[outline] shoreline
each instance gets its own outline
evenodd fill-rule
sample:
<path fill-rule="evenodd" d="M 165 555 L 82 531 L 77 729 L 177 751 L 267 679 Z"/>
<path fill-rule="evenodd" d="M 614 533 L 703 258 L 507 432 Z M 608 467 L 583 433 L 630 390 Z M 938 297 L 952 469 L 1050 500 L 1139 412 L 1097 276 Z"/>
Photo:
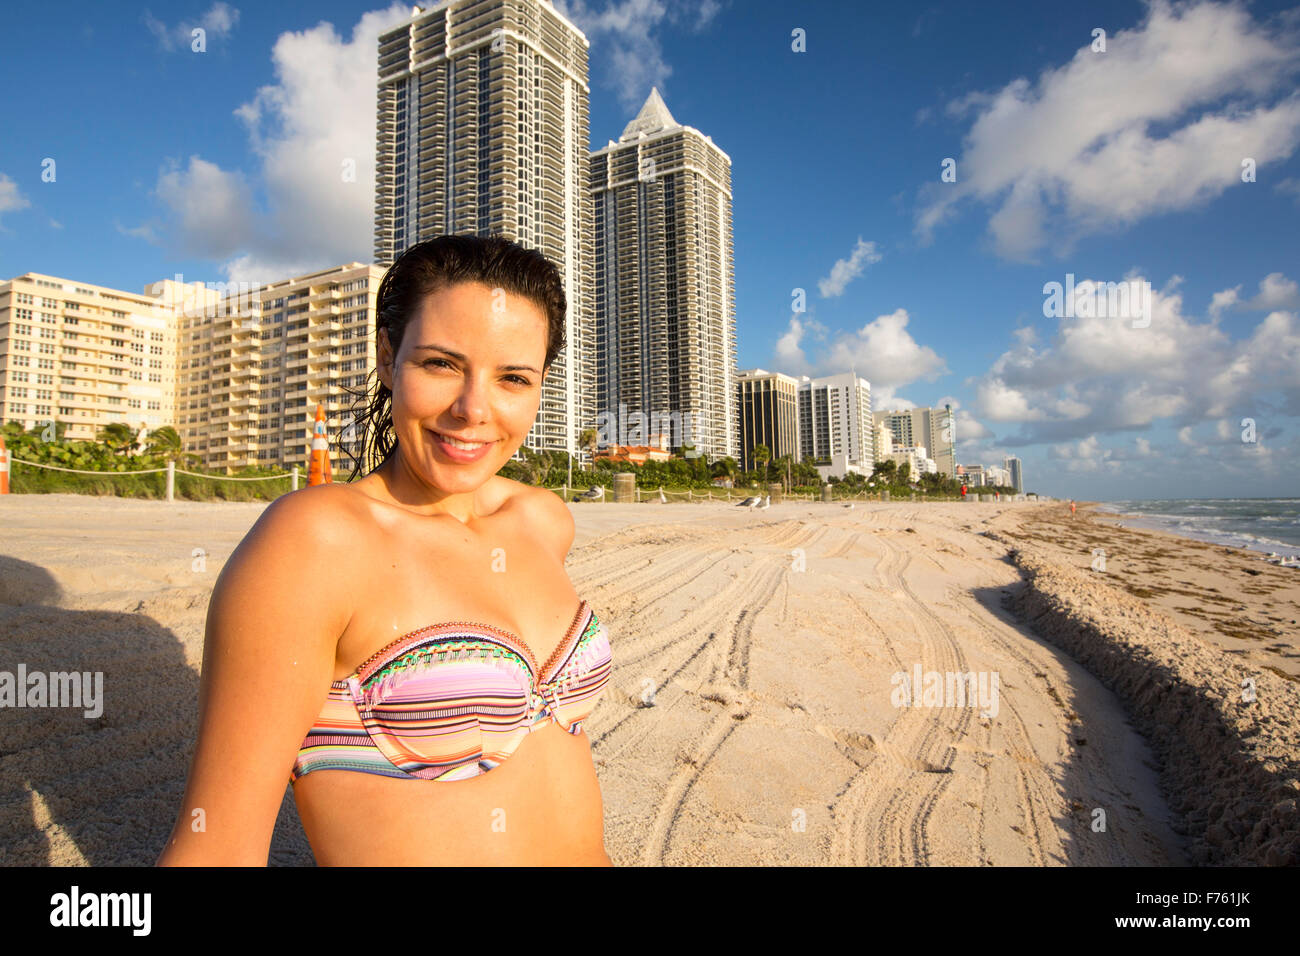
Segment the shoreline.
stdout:
<path fill-rule="evenodd" d="M 1180 538 L 1256 554 L 1266 559 L 1273 555 L 1289 558 L 1300 557 L 1300 543 L 1292 543 L 1277 539 L 1264 539 L 1246 532 L 1229 531 L 1220 533 L 1212 530 L 1198 529 L 1200 533 L 1194 533 L 1189 529 L 1176 529 L 1161 524 L 1161 517 L 1182 517 L 1178 516 L 1158 516 L 1126 511 L 1109 511 L 1104 509 L 1108 502 L 1084 502 L 1079 507 L 1086 505 L 1093 509 L 1098 517 L 1117 521 L 1122 518 L 1133 527 L 1171 535 Z M 1255 545 L 1238 543 L 1231 536 L 1248 536 L 1260 541 L 1268 540 L 1268 544 Z M 1190 499 L 1170 499 L 1175 500 L 1194 500 Z M 1218 540 L 1225 537 L 1230 540 Z"/>
<path fill-rule="evenodd" d="M 1262 648 L 1274 611 L 1300 615 L 1300 595 L 1290 569 L 1260 565 L 1243 550 L 1212 546 L 1163 532 L 1112 525 L 1090 509 L 1073 518 L 1045 513 L 1028 522 L 1006 516 L 990 534 L 1011 549 L 1008 554 L 1027 579 L 1010 603 L 1035 630 L 1070 653 L 1115 692 L 1160 758 L 1162 784 L 1195 863 L 1213 865 L 1294 865 L 1300 861 L 1300 728 L 1295 717 L 1300 711 L 1300 633 L 1293 617 L 1267 634 L 1280 639 Z M 1171 595 L 1174 602 L 1200 597 L 1203 606 L 1160 607 Z M 1237 582 L 1262 579 L 1269 571 L 1279 588 Z M 1101 570 L 1095 556 L 1099 550 L 1109 554 Z M 1235 616 L 1206 610 L 1231 606 Z M 1230 588 L 1231 599 L 1216 585 Z"/>

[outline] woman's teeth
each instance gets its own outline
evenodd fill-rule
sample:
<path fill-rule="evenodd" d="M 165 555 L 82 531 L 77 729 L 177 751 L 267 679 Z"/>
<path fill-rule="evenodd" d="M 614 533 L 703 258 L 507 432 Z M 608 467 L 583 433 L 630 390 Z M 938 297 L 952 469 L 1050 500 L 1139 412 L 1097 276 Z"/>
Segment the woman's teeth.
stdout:
<path fill-rule="evenodd" d="M 479 448 L 488 443 L 484 442 L 470 443 L 462 442 L 439 433 L 435 433 L 441 439 L 453 447 L 470 450 Z"/>

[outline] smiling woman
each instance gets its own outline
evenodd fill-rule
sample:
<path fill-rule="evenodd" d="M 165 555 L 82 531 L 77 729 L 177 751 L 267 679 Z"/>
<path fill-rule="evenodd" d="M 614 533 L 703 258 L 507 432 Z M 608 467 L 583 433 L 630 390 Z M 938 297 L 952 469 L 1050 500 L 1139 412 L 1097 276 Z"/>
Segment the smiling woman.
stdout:
<path fill-rule="evenodd" d="M 361 463 L 378 466 L 351 484 L 314 486 L 282 497 L 266 510 L 221 571 L 209 608 L 200 696 L 200 732 L 181 811 L 160 864 L 264 863 L 286 777 L 316 859 L 321 864 L 421 865 L 510 864 L 610 865 L 603 843 L 603 804 L 583 724 L 603 692 L 612 668 L 608 632 L 587 602 L 579 599 L 563 567 L 575 528 L 567 505 L 550 492 L 521 485 L 495 474 L 523 443 L 538 413 L 543 379 L 564 343 L 565 298 L 559 273 L 542 255 L 500 238 L 446 236 L 412 247 L 391 266 L 379 289 L 377 326 L 378 384 L 364 420 Z M 303 580 L 313 582 L 313 600 L 301 602 Z"/>

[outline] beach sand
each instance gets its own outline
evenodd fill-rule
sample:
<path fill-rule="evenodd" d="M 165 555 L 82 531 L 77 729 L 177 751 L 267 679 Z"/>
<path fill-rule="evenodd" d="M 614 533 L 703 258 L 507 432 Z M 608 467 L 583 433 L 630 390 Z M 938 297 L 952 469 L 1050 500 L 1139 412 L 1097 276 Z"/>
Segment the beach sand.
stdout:
<path fill-rule="evenodd" d="M 607 851 L 617 865 L 1168 865 L 1227 862 L 1300 863 L 1296 722 L 1300 684 L 1268 669 L 1295 671 L 1294 625 L 1298 572 L 1161 534 L 1114 527 L 1083 513 L 1067 528 L 1060 504 L 784 502 L 753 512 L 725 504 L 571 504 L 578 530 L 567 568 L 575 587 L 610 629 L 615 668 L 606 695 L 586 725 L 604 798 Z M 0 864 L 152 864 L 174 822 L 193 745 L 206 604 L 221 566 L 266 505 L 18 495 L 0 497 L 0 669 L 104 671 L 107 704 L 98 720 L 60 709 L 0 709 Z M 925 672 L 997 675 L 995 707 L 914 695 L 915 706 L 898 706 L 899 678 Z M 273 865 L 311 865 L 312 859 L 287 787 L 269 859 Z M 1218 587 L 1261 638 L 1216 628 L 1222 603 L 1170 591 Z M 1160 722 L 1211 741 L 1180 749 L 1158 730 Z M 1242 673 L 1257 680 L 1258 700 L 1232 709 Z M 1107 572 L 1091 572 L 1092 547 L 1107 548 Z M 1199 723 L 1181 728 L 1169 708 Z"/>

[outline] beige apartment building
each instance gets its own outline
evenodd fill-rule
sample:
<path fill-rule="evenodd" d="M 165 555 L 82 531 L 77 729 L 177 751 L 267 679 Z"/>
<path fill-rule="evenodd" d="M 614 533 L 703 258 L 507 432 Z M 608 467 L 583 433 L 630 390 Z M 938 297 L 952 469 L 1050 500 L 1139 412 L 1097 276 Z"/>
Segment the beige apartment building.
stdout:
<path fill-rule="evenodd" d="M 624 407 L 648 414 L 668 412 L 690 420 L 692 445 L 711 458 L 727 456 L 746 461 L 752 448 L 744 448 L 737 389 L 732 201 L 729 157 L 699 130 L 677 123 L 653 87 L 639 114 L 627 124 L 618 141 L 590 153 L 590 170 L 595 222 L 595 346 L 597 358 L 596 398 L 601 409 L 615 411 Z"/>
<path fill-rule="evenodd" d="M 336 476 L 350 471 L 352 462 L 343 447 L 360 452 L 349 425 L 357 393 L 366 389 L 368 372 L 375 367 L 374 320 L 378 288 L 384 269 L 355 262 L 253 288 L 228 289 L 217 306 L 178 313 L 180 352 L 176 394 L 179 430 L 186 449 L 202 456 L 206 468 L 231 470 L 249 466 L 276 467 L 306 466 L 318 403 L 324 407 L 331 444 L 331 461 Z"/>
<path fill-rule="evenodd" d="M 533 449 L 580 453 L 577 440 L 581 428 L 595 427 L 591 201 L 587 180 L 589 131 L 588 42 L 584 35 L 546 0 L 447 0 L 415 9 L 409 21 L 379 37 L 374 257 L 383 266 L 411 245 L 447 233 L 502 234 L 549 257 L 562 274 L 568 305 L 566 346 L 545 378 L 539 415 L 524 444 Z"/>
<path fill-rule="evenodd" d="M 179 287 L 171 279 L 155 285 L 151 294 L 136 294 L 50 275 L 30 273 L 0 282 L 0 419 L 18 422 L 28 429 L 56 421 L 66 422 L 65 441 L 93 441 L 104 426 L 117 421 L 139 431 L 176 423 L 177 332 L 169 302 Z"/>
<path fill-rule="evenodd" d="M 34 273 L 0 282 L 0 417 L 29 429 L 53 421 L 66 422 L 65 441 L 93 441 L 105 425 L 120 421 L 141 432 L 171 425 L 181 436 L 183 450 L 199 455 L 205 468 L 226 471 L 252 466 L 276 468 L 307 465 L 317 402 L 325 407 L 335 475 L 352 467 L 340 440 L 355 438 L 348 428 L 357 394 L 364 392 L 376 360 L 373 332 L 377 293 L 383 269 L 355 262 L 262 286 L 185 283 L 179 277 L 151 284 L 142 295 Z"/>

